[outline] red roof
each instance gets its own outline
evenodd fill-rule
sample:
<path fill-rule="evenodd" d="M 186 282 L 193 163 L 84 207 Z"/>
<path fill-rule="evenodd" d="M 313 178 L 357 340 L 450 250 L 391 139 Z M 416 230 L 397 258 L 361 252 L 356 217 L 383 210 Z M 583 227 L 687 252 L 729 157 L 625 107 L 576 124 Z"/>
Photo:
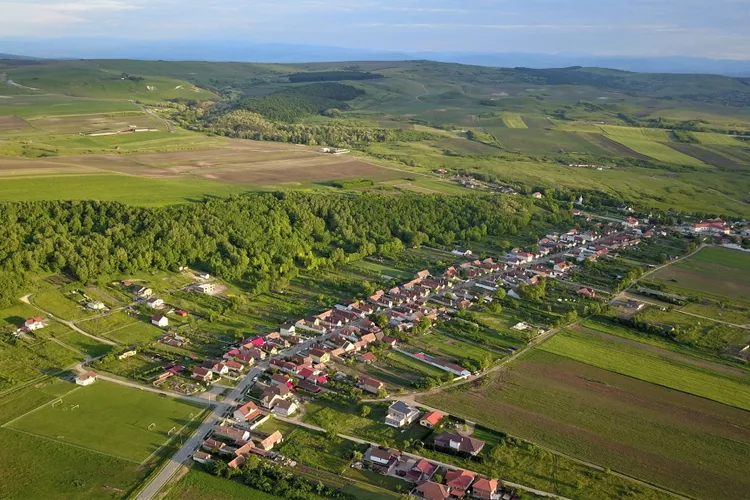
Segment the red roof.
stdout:
<path fill-rule="evenodd" d="M 489 493 L 496 492 L 498 485 L 498 481 L 493 479 L 491 480 L 484 478 L 480 478 L 473 484 L 473 489 L 475 492 L 479 491 Z"/>
<path fill-rule="evenodd" d="M 471 484 L 475 477 L 473 473 L 463 470 L 451 470 L 445 474 L 446 485 L 452 488 L 457 488 L 462 490 L 466 490 Z"/>
<path fill-rule="evenodd" d="M 424 474 L 429 475 L 435 470 L 435 466 L 429 462 L 424 459 L 420 459 L 412 468 L 418 470 Z"/>
<path fill-rule="evenodd" d="M 306 379 L 313 376 L 314 375 L 314 371 L 312 369 L 308 368 L 302 368 L 298 373 L 299 376 Z"/>
<path fill-rule="evenodd" d="M 177 310 L 176 313 L 178 316 L 182 316 L 183 317 L 188 316 L 188 313 L 186 311 L 182 310 Z"/>
<path fill-rule="evenodd" d="M 375 355 L 371 352 L 366 352 L 360 356 L 361 360 L 366 361 L 372 361 L 376 359 Z"/>
<path fill-rule="evenodd" d="M 443 414 L 437 411 L 433 411 L 423 416 L 421 420 L 426 421 L 433 425 L 437 425 L 444 416 Z"/>
<path fill-rule="evenodd" d="M 319 384 L 325 384 L 329 381 L 328 380 L 326 375 L 322 375 L 316 378 L 316 383 Z"/>

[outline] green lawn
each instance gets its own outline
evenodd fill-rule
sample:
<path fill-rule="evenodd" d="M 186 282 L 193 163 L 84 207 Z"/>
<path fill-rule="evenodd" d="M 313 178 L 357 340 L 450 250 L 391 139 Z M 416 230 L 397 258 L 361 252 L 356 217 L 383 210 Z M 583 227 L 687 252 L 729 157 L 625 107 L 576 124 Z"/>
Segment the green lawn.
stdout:
<path fill-rule="evenodd" d="M 137 319 L 130 316 L 123 312 L 115 312 L 104 316 L 79 322 L 75 325 L 89 334 L 101 335 L 116 329 L 137 323 Z"/>
<path fill-rule="evenodd" d="M 203 409 L 184 402 L 112 383 L 98 381 L 94 385 L 81 388 L 63 397 L 60 404 L 54 403 L 40 408 L 8 424 L 9 428 L 100 453 L 112 457 L 137 463 L 142 463 L 167 442 L 169 430 L 178 430 L 191 421 L 191 415 L 197 418 Z"/>
<path fill-rule="evenodd" d="M 140 321 L 122 328 L 111 331 L 101 336 L 125 345 L 149 343 L 153 341 L 165 332 L 159 328 L 146 322 Z M 85 326 L 82 328 L 85 330 Z"/>
<path fill-rule="evenodd" d="M 216 477 L 196 466 L 171 489 L 164 500 L 279 500 L 283 497 L 268 494 L 251 488 L 243 484 L 238 480 L 232 480 Z"/>
<path fill-rule="evenodd" d="M 74 348 L 92 357 L 97 357 L 108 353 L 113 348 L 110 345 L 104 344 L 84 335 L 72 330 L 71 330 L 66 333 L 56 336 L 57 339 Z"/>
<path fill-rule="evenodd" d="M 750 272 L 750 253 L 725 248 L 713 247 L 707 247 L 691 257 L 690 260 L 715 264 L 717 264 L 739 270 Z M 750 274 L 746 276 L 743 272 L 742 275 L 750 278 Z"/>
<path fill-rule="evenodd" d="M 76 320 L 95 314 L 86 310 L 77 302 L 83 298 L 80 294 L 65 293 L 60 288 L 49 288 L 33 295 L 30 300 L 34 304 L 40 308 L 51 313 L 56 316 L 65 320 Z"/>
<path fill-rule="evenodd" d="M 540 349 L 584 363 L 660 385 L 720 402 L 750 411 L 750 384 L 740 382 L 734 378 L 699 368 L 649 352 L 620 344 L 617 345 L 596 337 L 577 332 L 565 331 L 543 344 Z"/>

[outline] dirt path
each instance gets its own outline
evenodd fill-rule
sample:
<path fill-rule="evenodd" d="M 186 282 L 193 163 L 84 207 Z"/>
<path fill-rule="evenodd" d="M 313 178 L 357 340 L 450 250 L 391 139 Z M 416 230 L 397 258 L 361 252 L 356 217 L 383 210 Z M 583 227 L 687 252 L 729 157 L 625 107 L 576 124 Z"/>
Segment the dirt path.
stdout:
<path fill-rule="evenodd" d="M 32 306 L 50 318 L 85 336 L 105 344 L 112 346 L 117 346 L 118 344 L 110 340 L 87 333 L 76 326 L 74 322 L 64 320 L 55 316 L 51 313 L 44 310 L 35 304 L 31 302 L 32 293 L 20 298 L 20 301 L 24 303 Z"/>

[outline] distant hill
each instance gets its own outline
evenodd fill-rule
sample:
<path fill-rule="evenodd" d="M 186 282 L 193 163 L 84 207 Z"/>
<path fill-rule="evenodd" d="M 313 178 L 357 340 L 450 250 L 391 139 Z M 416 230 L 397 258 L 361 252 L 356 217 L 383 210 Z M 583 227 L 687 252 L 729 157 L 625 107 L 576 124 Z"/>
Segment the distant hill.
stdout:
<path fill-rule="evenodd" d="M 18 55 L 14 54 L 0 53 L 0 60 L 36 60 L 39 58 L 28 56 Z"/>
<path fill-rule="evenodd" d="M 173 40 L 155 45 L 149 42 L 113 40 L 59 39 L 52 47 L 47 41 L 35 40 L 0 40 L 0 50 L 45 58 L 118 59 L 168 60 L 255 62 L 275 63 L 328 62 L 359 60 L 377 61 L 428 60 L 496 67 L 561 68 L 573 66 L 602 67 L 639 72 L 717 74 L 729 76 L 750 76 L 750 60 L 720 60 L 696 57 L 671 56 L 665 57 L 621 56 L 602 56 L 590 54 L 489 53 L 384 51 L 307 45 L 257 43 L 231 40 Z"/>

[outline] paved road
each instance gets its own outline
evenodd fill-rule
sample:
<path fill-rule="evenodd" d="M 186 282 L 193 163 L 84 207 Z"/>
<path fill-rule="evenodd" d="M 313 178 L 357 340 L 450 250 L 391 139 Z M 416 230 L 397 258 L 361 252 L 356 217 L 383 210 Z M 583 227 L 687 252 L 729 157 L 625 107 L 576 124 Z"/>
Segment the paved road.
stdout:
<path fill-rule="evenodd" d="M 192 453 L 199 447 L 205 435 L 216 425 L 218 420 L 229 408 L 233 408 L 237 405 L 244 402 L 242 396 L 245 390 L 254 382 L 254 378 L 261 373 L 269 366 L 272 359 L 278 359 L 293 355 L 311 347 L 315 343 L 328 339 L 334 332 L 325 335 L 313 338 L 303 343 L 292 347 L 274 356 L 268 358 L 252 368 L 230 393 L 223 402 L 218 402 L 210 415 L 197 430 L 184 444 L 181 448 L 137 496 L 137 500 L 151 500 L 167 483 L 171 479 L 182 464 L 191 457 Z"/>

